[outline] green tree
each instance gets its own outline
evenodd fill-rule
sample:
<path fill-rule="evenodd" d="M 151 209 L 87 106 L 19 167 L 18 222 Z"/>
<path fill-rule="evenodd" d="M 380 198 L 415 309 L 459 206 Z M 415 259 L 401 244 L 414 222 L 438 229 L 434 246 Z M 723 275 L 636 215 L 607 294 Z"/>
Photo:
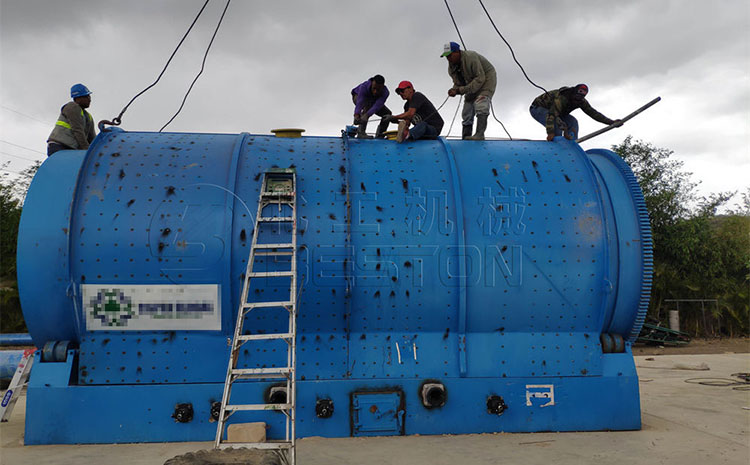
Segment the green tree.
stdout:
<path fill-rule="evenodd" d="M 6 172 L 0 175 L 0 332 L 27 332 L 21 309 L 16 278 L 16 247 L 23 200 L 33 177 L 41 163 L 36 161 L 32 166 L 24 170 L 17 176 L 12 176 Z"/>
<path fill-rule="evenodd" d="M 682 327 L 701 335 L 748 334 L 750 311 L 748 307 L 748 277 L 750 266 L 750 191 L 743 195 L 743 203 L 728 215 L 720 215 L 716 212 L 735 195 L 730 192 L 716 193 L 699 199 L 695 194 L 696 184 L 691 181 L 691 173 L 684 171 L 682 162 L 672 159 L 673 152 L 641 141 L 634 141 L 629 137 L 613 148 L 631 167 L 640 183 L 649 212 L 654 242 L 654 278 L 649 316 L 663 320 L 667 317 L 661 306 L 664 299 L 718 299 L 718 306 L 711 307 L 708 316 L 683 306 L 686 311 L 681 314 Z"/>

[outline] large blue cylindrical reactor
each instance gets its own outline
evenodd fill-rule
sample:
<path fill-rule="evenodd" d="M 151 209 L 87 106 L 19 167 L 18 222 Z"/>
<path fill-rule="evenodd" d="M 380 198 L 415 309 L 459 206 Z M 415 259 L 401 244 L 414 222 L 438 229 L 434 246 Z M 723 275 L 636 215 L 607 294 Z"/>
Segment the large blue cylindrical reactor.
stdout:
<path fill-rule="evenodd" d="M 42 165 L 29 190 L 22 216 L 18 248 L 19 291 L 27 324 L 37 348 L 51 341 L 73 341 L 67 359 L 38 364 L 33 370 L 69 365 L 67 378 L 48 372 L 58 387 L 31 386 L 26 438 L 30 443 L 201 440 L 212 439 L 211 403 L 219 401 L 252 237 L 262 174 L 273 167 L 296 168 L 298 187 L 298 251 L 299 313 L 297 319 L 298 435 L 346 436 L 351 435 L 640 428 L 638 386 L 629 346 L 639 332 L 648 303 L 651 269 L 651 242 L 647 214 L 638 184 L 626 164 L 610 150 L 584 150 L 571 141 L 450 141 L 443 139 L 400 144 L 389 141 L 325 137 L 279 138 L 261 135 L 151 133 L 110 130 L 101 133 L 87 151 L 58 152 Z M 245 349 L 239 364 L 244 367 L 283 366 L 287 352 L 272 341 Z M 281 331 L 287 316 L 255 311 L 246 317 L 244 328 L 253 333 Z M 288 290 L 272 277 L 252 281 L 251 294 L 258 300 L 284 300 Z M 93 423 L 80 403 L 103 408 L 112 400 L 135 397 L 140 401 Z M 263 381 L 243 383 L 236 391 L 250 401 L 264 398 L 273 384 Z M 43 409 L 62 404 L 70 429 L 48 426 Z M 176 404 L 190 403 L 195 413 L 193 421 L 181 424 L 170 417 Z M 271 438 L 283 427 L 279 414 L 263 413 Z M 437 386 L 443 389 L 442 405 L 426 405 L 424 392 Z M 324 418 L 315 413 L 322 400 L 332 402 L 334 414 Z M 278 256 L 260 264 L 272 269 Z M 581 414 L 592 401 L 599 406 Z"/>

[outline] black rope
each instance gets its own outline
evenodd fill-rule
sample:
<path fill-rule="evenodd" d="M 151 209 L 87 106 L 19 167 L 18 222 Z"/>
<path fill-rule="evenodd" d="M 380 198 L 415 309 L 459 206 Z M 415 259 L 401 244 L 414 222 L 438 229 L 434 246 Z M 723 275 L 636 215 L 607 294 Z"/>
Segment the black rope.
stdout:
<path fill-rule="evenodd" d="M 448 3 L 447 0 L 444 0 L 444 2 L 448 11 L 457 33 L 464 49 L 465 51 L 466 47 L 465 44 L 459 30 L 456 22 L 453 15 Z"/>
<path fill-rule="evenodd" d="M 508 47 L 515 62 L 521 70 L 523 74 L 529 83 L 547 93 L 548 91 L 544 88 L 538 85 L 530 79 L 525 70 L 516 57 L 513 49 L 509 42 L 505 38 L 495 24 L 490 14 L 484 5 L 482 0 L 479 0 L 479 2 L 486 14 L 492 25 L 500 37 L 505 43 Z"/>
<path fill-rule="evenodd" d="M 490 106 L 493 118 L 499 123 L 505 132 L 508 136 L 508 137 L 512 142 L 513 138 L 512 137 L 504 125 L 496 116 L 494 111 L 494 107 L 490 100 Z"/>
<path fill-rule="evenodd" d="M 176 118 L 183 108 L 190 93 L 193 87 L 203 72 L 205 67 L 206 60 L 212 45 L 221 25 L 231 0 L 227 0 L 226 4 L 216 27 L 203 57 L 202 64 L 200 70 L 193 80 L 186 93 L 178 110 L 158 132 L 161 132 Z"/>
<path fill-rule="evenodd" d="M 739 380 L 728 378 L 716 378 L 706 377 L 685 379 L 685 383 L 717 387 L 732 387 L 733 390 L 744 391 L 750 390 L 750 373 L 735 373 L 730 376 L 739 378 Z"/>
<path fill-rule="evenodd" d="M 134 96 L 122 110 L 117 117 L 113 118 L 112 122 L 115 126 L 121 124 L 121 118 L 131 104 L 140 96 L 157 84 L 165 72 L 177 52 L 189 34 L 208 4 L 210 0 L 206 0 L 202 7 L 192 22 L 190 26 L 170 56 L 161 72 L 153 83 Z"/>

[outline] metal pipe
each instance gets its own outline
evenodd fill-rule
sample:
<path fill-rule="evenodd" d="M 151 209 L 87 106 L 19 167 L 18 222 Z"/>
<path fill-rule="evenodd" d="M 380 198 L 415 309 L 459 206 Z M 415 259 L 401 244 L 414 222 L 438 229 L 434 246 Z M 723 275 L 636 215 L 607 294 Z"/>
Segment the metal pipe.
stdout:
<path fill-rule="evenodd" d="M 29 333 L 6 333 L 4 334 L 0 334 L 0 346 L 33 346 L 34 344 L 31 337 Z"/>
<path fill-rule="evenodd" d="M 626 122 L 655 104 L 661 100 L 660 96 L 655 98 L 635 111 L 620 120 L 620 122 L 624 124 Z M 612 123 L 606 127 L 592 133 L 576 140 L 577 143 L 581 143 L 592 138 L 610 130 L 615 127 L 619 127 L 617 123 Z"/>

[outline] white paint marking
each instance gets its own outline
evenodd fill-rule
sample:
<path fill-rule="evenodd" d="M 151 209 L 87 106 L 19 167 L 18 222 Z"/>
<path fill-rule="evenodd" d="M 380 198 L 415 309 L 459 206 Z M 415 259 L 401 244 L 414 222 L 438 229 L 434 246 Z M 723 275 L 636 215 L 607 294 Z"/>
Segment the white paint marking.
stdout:
<path fill-rule="evenodd" d="M 555 405 L 554 386 L 555 385 L 549 384 L 545 385 L 526 385 L 526 406 L 532 406 L 532 402 L 531 399 L 533 398 L 550 399 L 547 403 L 540 405 L 541 408 Z M 529 391 L 535 389 L 538 391 Z"/>

